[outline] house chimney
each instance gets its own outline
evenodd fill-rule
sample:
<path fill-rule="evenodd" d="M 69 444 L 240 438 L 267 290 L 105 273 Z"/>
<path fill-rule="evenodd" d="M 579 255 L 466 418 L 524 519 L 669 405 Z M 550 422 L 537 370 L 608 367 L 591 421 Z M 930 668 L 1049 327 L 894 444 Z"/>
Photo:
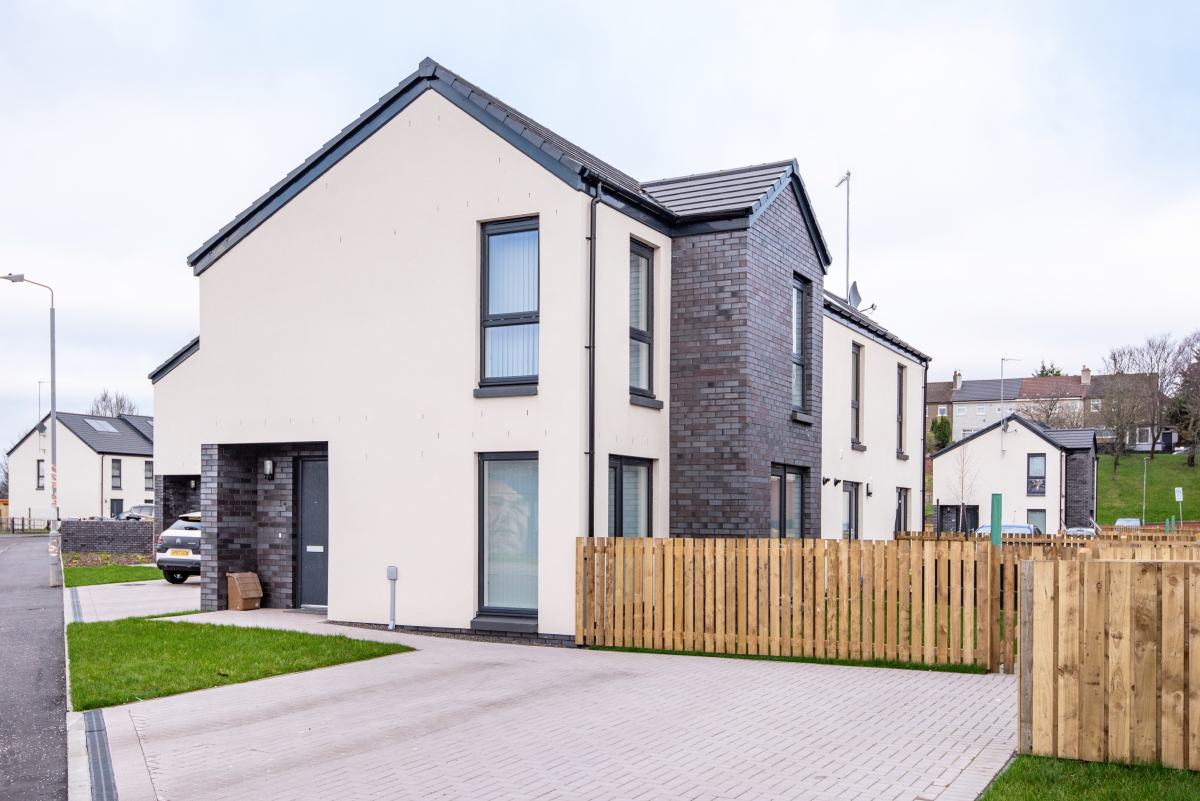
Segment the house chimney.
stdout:
<path fill-rule="evenodd" d="M 953 386 L 954 390 L 961 390 L 962 386 L 962 375 L 959 371 L 955 371 L 953 375 Z"/>
<path fill-rule="evenodd" d="M 1091 370 L 1084 365 L 1081 371 L 1081 385 L 1090 385 L 1091 381 Z"/>

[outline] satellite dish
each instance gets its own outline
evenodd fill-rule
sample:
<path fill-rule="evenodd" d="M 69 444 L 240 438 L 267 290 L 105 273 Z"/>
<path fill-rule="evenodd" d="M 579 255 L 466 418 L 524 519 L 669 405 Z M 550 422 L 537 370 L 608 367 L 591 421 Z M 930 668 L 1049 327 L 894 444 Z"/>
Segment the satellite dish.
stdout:
<path fill-rule="evenodd" d="M 851 306 L 855 309 L 859 308 L 862 299 L 857 286 L 857 282 L 856 281 L 851 284 L 848 301 Z"/>

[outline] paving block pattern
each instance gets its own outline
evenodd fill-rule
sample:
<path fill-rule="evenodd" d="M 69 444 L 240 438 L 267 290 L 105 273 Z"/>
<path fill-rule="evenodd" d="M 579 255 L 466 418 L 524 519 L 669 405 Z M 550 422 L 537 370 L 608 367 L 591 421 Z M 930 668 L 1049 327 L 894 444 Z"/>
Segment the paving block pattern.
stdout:
<path fill-rule="evenodd" d="M 275 625 L 405 642 L 422 651 L 129 705 L 139 748 L 158 799 L 684 799 L 861 799 L 971 801 L 1010 757 L 1015 745 L 1015 682 L 1011 676 L 934 673 L 710 658 L 587 651 L 472 642 L 336 627 L 304 615 L 262 609 L 258 612 L 193 616 L 182 621 Z"/>

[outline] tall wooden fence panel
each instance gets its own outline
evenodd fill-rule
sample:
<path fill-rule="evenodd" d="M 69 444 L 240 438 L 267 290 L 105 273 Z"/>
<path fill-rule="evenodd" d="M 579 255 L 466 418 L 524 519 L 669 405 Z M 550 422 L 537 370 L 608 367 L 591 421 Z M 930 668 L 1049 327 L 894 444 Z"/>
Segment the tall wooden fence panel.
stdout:
<path fill-rule="evenodd" d="M 1200 561 L 1065 560 L 1022 562 L 1020 578 L 1021 616 L 1020 625 L 1019 752 L 1082 760 L 1133 763 L 1161 762 L 1170 767 L 1200 770 Z"/>
<path fill-rule="evenodd" d="M 1003 556 L 989 545 L 962 542 L 852 541 L 830 540 L 580 538 L 577 547 L 577 642 L 582 644 L 703 652 L 817 657 L 858 660 L 882 659 L 928 663 L 989 665 L 1014 670 L 1016 549 Z M 1007 577 L 1003 599 L 998 591 Z"/>

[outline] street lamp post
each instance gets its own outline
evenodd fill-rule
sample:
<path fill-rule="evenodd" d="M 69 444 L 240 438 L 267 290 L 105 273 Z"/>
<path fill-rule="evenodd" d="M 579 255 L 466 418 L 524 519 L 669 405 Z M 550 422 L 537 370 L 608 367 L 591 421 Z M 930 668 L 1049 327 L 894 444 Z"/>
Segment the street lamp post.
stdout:
<path fill-rule="evenodd" d="M 26 279 L 23 274 L 9 274 L 0 277 L 14 283 L 26 282 L 47 289 L 51 294 L 50 313 L 50 365 L 51 444 L 51 501 L 56 521 L 60 517 L 57 501 L 57 425 L 56 402 L 56 368 L 54 291 L 51 287 Z"/>
<path fill-rule="evenodd" d="M 1143 465 L 1144 469 L 1143 474 L 1143 498 L 1141 522 L 1142 527 L 1146 525 L 1146 503 L 1147 471 L 1147 467 L 1150 457 L 1143 457 Z"/>
<path fill-rule="evenodd" d="M 1000 441 L 1000 446 L 1001 456 L 1003 457 L 1005 452 L 1004 447 L 1004 435 L 1006 428 L 1004 421 L 1005 417 L 1005 412 L 1004 405 L 1005 401 L 1004 392 L 1004 367 L 1006 362 L 1011 361 L 1019 361 L 1021 359 L 1001 357 L 1001 364 L 1000 395 L 1000 416 L 1001 420 Z"/>

